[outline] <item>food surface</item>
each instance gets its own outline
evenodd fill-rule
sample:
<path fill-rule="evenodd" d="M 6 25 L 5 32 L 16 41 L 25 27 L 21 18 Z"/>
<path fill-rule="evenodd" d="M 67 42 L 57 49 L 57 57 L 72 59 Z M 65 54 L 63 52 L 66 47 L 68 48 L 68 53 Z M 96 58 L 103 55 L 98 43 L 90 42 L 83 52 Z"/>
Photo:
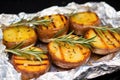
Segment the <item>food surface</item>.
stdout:
<path fill-rule="evenodd" d="M 83 35 L 90 27 L 100 25 L 100 20 L 96 13 L 92 12 L 80 12 L 78 13 L 72 14 L 70 17 L 70 29 L 76 31 L 74 33 L 78 35 Z"/>
<path fill-rule="evenodd" d="M 48 46 L 48 50 L 52 60 L 54 64 L 62 68 L 68 69 L 77 67 L 85 63 L 89 58 L 91 53 L 89 48 L 79 44 L 70 44 L 66 42 L 62 41 L 59 42 L 53 41 L 49 43 Z M 73 38 L 76 38 L 74 37 L 69 36 L 72 38 L 67 38 L 66 40 Z"/>
<path fill-rule="evenodd" d="M 28 80 L 34 78 L 36 78 L 48 71 L 50 67 L 50 62 L 47 55 L 48 54 L 44 54 L 40 53 L 38 57 L 42 58 L 41 59 L 41 61 L 35 58 L 35 56 L 30 55 L 26 55 L 23 53 L 24 54 L 20 53 L 24 56 L 14 55 L 13 54 L 11 61 L 14 66 L 15 69 L 23 75 L 21 75 L 22 79 L 23 80 Z M 34 54 L 38 51 L 38 52 L 41 51 L 42 51 L 42 49 L 35 47 L 30 47 L 28 51 L 26 48 L 25 52 L 26 51 L 30 52 L 32 50 Z M 26 57 L 27 56 L 29 57 Z"/>
<path fill-rule="evenodd" d="M 27 79 L 46 80 L 52 80 L 53 78 L 56 80 L 60 79 L 61 80 L 67 79 L 68 80 L 80 79 L 81 80 L 81 78 L 89 79 L 93 78 L 110 73 L 119 69 L 120 61 L 120 55 L 119 51 L 120 47 L 120 30 L 119 13 L 115 9 L 104 2 L 97 3 L 97 2 L 93 3 L 93 2 L 82 4 L 78 4 L 73 2 L 64 7 L 54 6 L 53 6 L 37 13 L 30 14 L 22 12 L 23 13 L 17 14 L 1 14 L 0 17 L 0 37 L 1 41 L 0 48 L 0 66 L 2 66 L 0 75 L 2 74 L 2 78 L 0 77 L 0 80 L 3 79 L 21 80 L 20 77 L 20 72 L 22 74 L 22 78 L 23 80 Z M 28 49 L 26 54 L 25 48 L 31 47 L 33 43 L 35 47 L 39 47 L 48 53 L 43 55 L 43 52 L 39 57 L 36 53 L 36 51 L 31 53 L 31 51 L 35 49 L 30 50 L 30 55 Z M 29 30 L 24 28 L 26 27 L 30 27 L 34 30 L 36 37 L 31 37 L 33 33 L 31 31 L 29 34 Z M 19 30 L 18 26 L 23 26 L 24 30 L 20 30 L 21 33 L 19 33 L 19 39 L 17 33 L 16 29 L 19 32 Z M 73 35 L 78 36 L 77 38 L 71 37 L 71 39 L 68 35 L 72 32 L 74 32 L 69 36 Z M 27 40 L 31 44 L 27 45 L 26 46 L 25 40 Z M 9 32 L 10 27 L 15 27 L 15 29 L 15 30 L 11 30 Z M 10 60 L 13 65 L 12 67 L 9 63 Z M 6 31 L 6 29 L 9 30 L 6 36 Z M 52 65 L 48 65 L 48 67 L 47 66 L 47 64 L 53 63 Z M 48 71 L 49 66 L 50 68 L 48 73 L 44 73 Z M 117 33 L 114 29 L 118 29 Z M 113 31 L 109 30 L 113 28 Z M 101 26 L 103 26 L 101 31 Z M 10 54 L 13 52 L 15 54 Z M 68 25 L 67 27 L 64 25 Z M 6 44 L 8 43 L 12 43 L 10 44 Z M 14 42 L 14 46 L 10 46 L 13 45 Z M 9 52 L 7 55 L 7 51 Z M 49 59 L 50 57 L 50 61 L 49 63 Z M 4 45 L 2 43 L 3 41 Z M 111 27 L 106 27 L 109 26 Z M 3 35 L 2 33 L 3 30 Z M 28 37 L 26 36 L 29 35 Z M 13 43 L 12 40 L 14 41 Z M 16 73 L 19 72 L 18 74 Z"/>
<path fill-rule="evenodd" d="M 33 28 L 26 26 L 12 26 L 14 27 L 11 26 L 9 27 L 8 27 L 4 29 L 3 30 L 3 44 L 5 44 L 7 48 L 12 48 L 21 43 L 22 43 L 22 46 L 20 47 L 25 47 L 36 43 L 37 37 L 37 36 Z"/>
<path fill-rule="evenodd" d="M 96 36 L 94 40 L 95 41 L 91 43 L 91 44 L 93 48 L 92 52 L 97 54 L 104 55 L 112 53 L 120 50 L 120 34 L 114 31 L 114 32 L 109 30 L 108 28 L 108 30 L 101 30 L 102 28 L 101 26 L 101 29 L 99 28 L 95 29 L 91 29 L 87 31 L 85 37 L 88 39 L 94 36 Z M 103 29 L 105 28 L 103 26 L 103 28 Z"/>
<path fill-rule="evenodd" d="M 63 35 L 65 35 L 68 31 L 69 27 L 68 24 L 69 26 L 69 21 L 67 17 L 63 15 L 59 14 L 56 14 L 52 15 L 41 17 L 41 19 L 51 19 L 52 21 L 50 24 L 46 25 L 40 25 L 36 28 L 37 30 L 38 38 L 43 42 L 49 43 L 47 42 L 49 42 L 49 38 L 50 39 L 57 36 L 57 37 Z"/>

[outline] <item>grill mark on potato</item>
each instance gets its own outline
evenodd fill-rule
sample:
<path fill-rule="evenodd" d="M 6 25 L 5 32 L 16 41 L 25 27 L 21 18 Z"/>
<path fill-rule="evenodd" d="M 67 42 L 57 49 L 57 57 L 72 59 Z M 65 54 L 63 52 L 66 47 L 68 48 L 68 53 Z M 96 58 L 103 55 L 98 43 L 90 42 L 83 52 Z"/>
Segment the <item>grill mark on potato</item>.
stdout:
<path fill-rule="evenodd" d="M 33 63 L 33 61 L 31 60 L 26 60 L 28 59 L 22 60 L 15 59 L 14 58 L 13 63 L 17 65 L 23 65 L 21 64 L 25 65 L 23 64 L 30 65 L 46 65 L 49 63 L 48 59 L 46 60 L 42 60 L 42 62 L 41 62 L 37 60 L 35 61 L 34 59 L 34 64 Z M 17 63 L 17 61 L 18 61 L 18 62 Z M 23 62 L 20 62 L 21 61 Z M 26 63 L 26 61 L 27 61 L 27 62 Z M 30 62 L 31 62 L 31 63 L 30 64 Z"/>
<path fill-rule="evenodd" d="M 14 56 L 13 58 L 16 60 L 29 60 L 31 59 L 27 59 L 26 57 L 18 57 Z M 43 57 L 45 58 L 41 57 L 42 60 L 48 60 L 48 57 Z M 36 59 L 35 59 L 34 61 L 40 61 Z"/>
<path fill-rule="evenodd" d="M 53 18 L 52 17 L 52 15 L 50 15 L 49 18 L 51 19 L 53 19 L 52 23 L 51 23 L 54 29 L 55 27 L 56 29 L 56 26 Z"/>
<path fill-rule="evenodd" d="M 22 65 L 33 66 L 37 66 L 48 65 L 48 63 L 40 64 L 32 64 L 24 63 L 26 64 L 15 63 L 15 65 Z"/>
<path fill-rule="evenodd" d="M 107 40 L 109 40 L 107 41 L 111 43 L 107 45 L 113 45 L 113 47 L 116 47 L 113 41 L 110 41 L 112 40 L 108 38 L 108 36 L 105 31 L 102 31 L 102 32 Z"/>
<path fill-rule="evenodd" d="M 42 25 L 41 25 L 38 27 L 42 30 L 44 30 L 44 28 L 47 28 Z M 47 17 L 42 17 L 39 19 L 43 20 Z"/>
<path fill-rule="evenodd" d="M 119 34 L 118 33 L 110 32 L 109 30 L 109 32 L 118 43 L 120 43 L 120 39 L 119 41 L 115 36 L 115 34 Z M 119 35 L 119 37 L 120 37 L 120 36 Z"/>
<path fill-rule="evenodd" d="M 47 28 L 48 29 L 53 29 L 54 27 L 54 22 L 52 21 Z M 52 15 L 50 15 L 49 14 L 48 19 L 52 19 Z"/>
<path fill-rule="evenodd" d="M 59 15 L 60 19 L 64 25 L 65 27 L 65 23 L 63 18 L 62 15 Z"/>
<path fill-rule="evenodd" d="M 59 44 L 59 48 L 58 46 L 61 56 L 62 60 L 65 60 L 63 50 L 62 52 L 62 47 L 64 46 L 60 45 Z"/>
<path fill-rule="evenodd" d="M 15 63 L 15 65 L 20 66 L 18 65 L 29 66 L 34 66 L 32 67 L 37 66 L 42 66 L 45 65 L 43 66 L 48 65 L 48 63 L 40 64 L 26 64 L 28 63 L 23 64 Z"/>
<path fill-rule="evenodd" d="M 64 21 L 64 17 L 61 15 L 59 15 L 61 20 L 64 24 L 64 27 L 66 22 Z"/>
<path fill-rule="evenodd" d="M 17 66 L 32 66 L 32 67 L 36 66 L 41 67 L 39 66 L 44 66 L 47 67 L 45 66 L 49 64 L 38 64 L 34 65 L 30 64 L 14 64 Z"/>
<path fill-rule="evenodd" d="M 56 28 L 54 21 L 52 21 L 52 24 L 53 28 Z"/>
<path fill-rule="evenodd" d="M 59 17 L 59 21 L 63 23 L 64 23 L 60 14 L 57 16 Z M 56 27 L 60 28 L 62 26 L 57 26 L 56 24 Z"/>
<path fill-rule="evenodd" d="M 99 37 L 102 42 L 106 47 L 107 48 L 109 48 L 106 43 L 99 34 L 94 28 L 93 30 L 95 33 L 97 37 Z"/>
<path fill-rule="evenodd" d="M 64 18 L 64 22 L 66 25 L 68 18 L 65 16 L 66 17 L 62 16 Z"/>
<path fill-rule="evenodd" d="M 108 31 L 110 34 L 115 40 L 119 45 L 120 47 L 120 42 L 115 36 L 112 32 Z M 116 32 L 115 34 L 117 34 Z M 116 45 L 116 47 L 117 47 L 117 46 Z"/>

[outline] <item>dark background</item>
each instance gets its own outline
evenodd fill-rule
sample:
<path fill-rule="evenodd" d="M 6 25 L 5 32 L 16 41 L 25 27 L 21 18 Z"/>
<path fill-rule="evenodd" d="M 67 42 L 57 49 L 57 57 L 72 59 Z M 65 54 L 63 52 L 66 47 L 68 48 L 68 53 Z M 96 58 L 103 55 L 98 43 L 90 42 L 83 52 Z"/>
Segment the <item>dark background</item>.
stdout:
<path fill-rule="evenodd" d="M 64 6 L 68 4 L 69 2 L 73 2 L 73 1 L 77 3 L 81 4 L 85 3 L 89 1 L 90 2 L 101 2 L 101 0 L 0 0 L 0 14 L 2 13 L 13 14 L 17 14 L 21 12 L 32 13 L 34 13 L 42 10 L 51 6 L 57 5 L 60 6 Z M 111 74 L 109 74 L 93 79 L 90 80 L 120 80 L 120 75 L 119 77 L 120 71 L 117 71 Z M 105 2 L 112 6 L 118 11 L 120 11 L 120 1 L 118 0 L 104 0 Z"/>
<path fill-rule="evenodd" d="M 72 1 L 82 4 L 89 1 L 92 2 L 96 2 L 94 1 L 99 2 L 102 0 L 0 0 L 0 13 L 9 13 L 18 14 L 19 12 L 23 12 L 30 13 L 37 12 L 44 9 L 54 5 L 63 6 L 67 5 L 69 2 L 74 2 Z M 120 6 L 119 2 L 120 2 L 119 0 L 105 0 L 107 1 L 103 0 L 112 6 L 117 10 L 120 10 L 119 4 Z"/>

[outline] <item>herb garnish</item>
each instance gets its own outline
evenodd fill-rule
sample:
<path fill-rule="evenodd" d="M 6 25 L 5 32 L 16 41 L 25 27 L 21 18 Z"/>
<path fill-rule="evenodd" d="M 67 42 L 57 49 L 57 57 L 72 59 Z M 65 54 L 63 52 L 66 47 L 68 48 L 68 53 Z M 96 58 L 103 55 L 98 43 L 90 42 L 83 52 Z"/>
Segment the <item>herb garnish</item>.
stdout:
<path fill-rule="evenodd" d="M 65 35 L 55 38 L 50 39 L 51 41 L 60 42 L 66 42 L 66 43 L 74 45 L 75 44 L 80 44 L 87 47 L 91 48 L 91 47 L 90 43 L 95 41 L 94 40 L 94 39 L 96 36 L 89 39 L 86 39 L 81 36 L 81 37 L 72 36 L 73 31 L 69 33 L 70 34 Z"/>
<path fill-rule="evenodd" d="M 28 20 L 22 19 L 22 20 L 16 23 L 11 24 L 11 26 L 23 26 L 21 25 L 29 26 L 33 26 L 34 27 L 38 25 L 42 25 L 46 27 L 52 22 L 52 19 L 36 19 Z"/>
<path fill-rule="evenodd" d="M 96 30 L 106 31 L 110 31 L 115 33 L 117 33 L 115 32 L 120 33 L 120 27 L 115 28 L 109 27 L 103 26 L 105 27 L 92 27 Z"/>
<path fill-rule="evenodd" d="M 34 59 L 38 59 L 41 63 L 42 60 L 42 57 L 39 55 L 43 55 L 47 53 L 46 51 L 36 51 L 34 47 L 31 49 L 30 50 L 28 46 L 27 48 L 25 48 L 19 49 L 21 48 L 8 49 L 4 50 L 7 52 L 11 52 L 10 53 L 20 56 L 28 58 L 26 59 L 31 59 L 30 55 L 31 56 L 35 57 L 34 58 Z"/>
<path fill-rule="evenodd" d="M 105 26 L 103 27 L 93 27 L 93 28 L 97 33 L 100 37 L 104 37 L 104 32 L 109 31 L 113 33 L 117 33 L 120 34 L 120 27 L 116 28 L 114 28 Z"/>

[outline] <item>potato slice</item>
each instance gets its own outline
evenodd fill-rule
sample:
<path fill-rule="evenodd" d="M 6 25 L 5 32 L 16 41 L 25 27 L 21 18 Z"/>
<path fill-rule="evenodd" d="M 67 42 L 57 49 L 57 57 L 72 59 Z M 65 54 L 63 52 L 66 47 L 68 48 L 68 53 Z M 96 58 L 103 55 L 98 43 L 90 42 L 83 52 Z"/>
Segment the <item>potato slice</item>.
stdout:
<path fill-rule="evenodd" d="M 47 54 L 41 54 L 40 56 L 42 59 L 41 63 L 39 60 L 33 58 L 35 57 L 31 56 L 32 59 L 29 59 L 25 57 L 16 55 L 13 55 L 11 61 L 14 66 L 15 69 L 23 75 L 21 75 L 22 79 L 23 80 L 28 80 L 34 78 L 36 78 L 48 71 L 50 67 L 50 62 L 48 57 Z M 42 49 L 35 47 L 28 48 L 31 50 L 34 48 L 34 51 L 41 51 Z"/>
<path fill-rule="evenodd" d="M 85 39 L 86 37 L 88 39 L 94 37 L 92 36 L 96 36 L 94 40 L 95 41 L 91 43 L 91 44 L 93 48 L 93 52 L 97 54 L 104 55 L 112 53 L 117 51 L 120 50 L 120 34 L 116 32 L 112 32 L 108 30 L 105 31 L 101 30 L 98 31 L 94 29 L 91 29 L 87 31 L 85 35 Z"/>
<path fill-rule="evenodd" d="M 90 27 L 99 25 L 100 24 L 100 20 L 96 13 L 92 12 L 78 12 L 80 13 L 76 13 L 70 16 L 70 29 L 75 31 L 73 32 L 78 35 L 83 35 Z"/>
<path fill-rule="evenodd" d="M 90 55 L 90 51 L 89 48 L 83 46 L 78 44 L 74 45 L 68 44 L 64 42 L 61 42 L 57 43 L 53 41 L 49 43 L 48 46 L 49 53 L 51 57 L 54 64 L 62 68 L 71 69 L 69 68 L 74 68 L 83 64 L 87 61 Z"/>
<path fill-rule="evenodd" d="M 33 28 L 26 26 L 18 26 L 14 27 L 10 26 L 11 27 L 8 27 L 4 29 L 3 30 L 3 44 L 5 44 L 7 48 L 12 48 L 21 43 L 22 43 L 22 46 L 20 47 L 25 47 L 36 43 L 37 37 L 37 36 Z"/>
<path fill-rule="evenodd" d="M 39 40 L 41 40 L 43 42 L 47 43 L 50 41 L 48 40 L 54 37 L 55 37 L 56 34 L 60 32 L 59 36 L 66 34 L 68 31 L 68 26 L 69 22 L 67 17 L 63 15 L 59 14 L 54 14 L 56 15 L 52 15 L 41 17 L 41 19 L 52 19 L 52 22 L 46 26 L 42 25 L 40 25 L 36 28 L 37 30 L 37 32 Z"/>

